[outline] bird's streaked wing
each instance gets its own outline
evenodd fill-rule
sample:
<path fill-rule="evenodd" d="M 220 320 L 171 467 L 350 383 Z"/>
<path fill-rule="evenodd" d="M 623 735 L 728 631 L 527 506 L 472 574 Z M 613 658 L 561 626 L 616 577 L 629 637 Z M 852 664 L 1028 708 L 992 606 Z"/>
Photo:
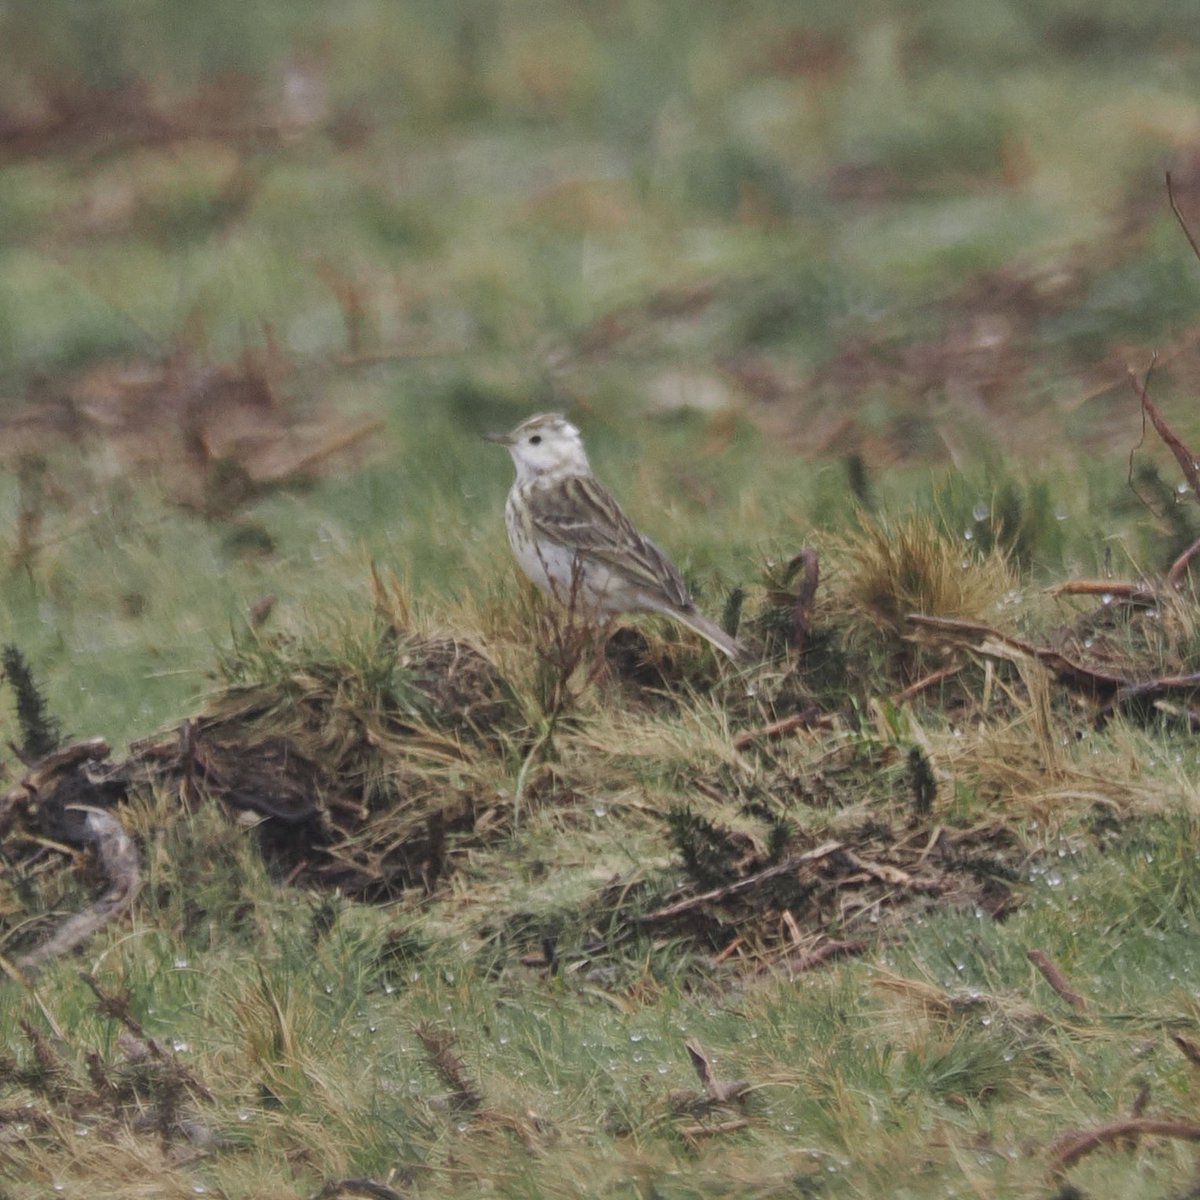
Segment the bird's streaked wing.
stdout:
<path fill-rule="evenodd" d="M 616 569 L 632 583 L 660 592 L 674 605 L 687 608 L 692 601 L 677 569 L 652 541 L 639 533 L 611 495 L 597 480 L 589 476 L 571 476 L 539 488 L 538 503 L 534 506 L 533 524 L 541 534 L 571 549 L 599 560 Z"/>

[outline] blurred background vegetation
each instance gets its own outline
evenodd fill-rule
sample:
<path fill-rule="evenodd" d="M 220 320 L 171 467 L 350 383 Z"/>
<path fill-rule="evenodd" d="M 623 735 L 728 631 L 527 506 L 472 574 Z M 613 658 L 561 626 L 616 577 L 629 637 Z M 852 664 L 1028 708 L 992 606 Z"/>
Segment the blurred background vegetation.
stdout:
<path fill-rule="evenodd" d="M 291 612 L 366 587 L 368 560 L 398 570 L 422 596 L 455 595 L 508 579 L 500 512 L 511 468 L 476 435 L 546 406 L 568 409 L 585 429 L 598 471 L 679 559 L 707 602 L 865 508 L 927 508 L 971 546 L 1006 545 L 1033 576 L 1157 571 L 1200 530 L 1161 448 L 1145 445 L 1125 478 L 1141 425 L 1127 370 L 1143 374 L 1159 353 L 1151 388 L 1185 438 L 1197 438 L 1199 266 L 1170 211 L 1162 176 L 1172 170 L 1182 210 L 1200 225 L 1200 47 L 1186 0 L 941 0 L 926 3 L 621 0 L 183 3 L 10 1 L 0 12 L 0 635 L 24 647 L 70 732 L 127 738 L 186 712 L 230 627 L 261 601 Z"/>

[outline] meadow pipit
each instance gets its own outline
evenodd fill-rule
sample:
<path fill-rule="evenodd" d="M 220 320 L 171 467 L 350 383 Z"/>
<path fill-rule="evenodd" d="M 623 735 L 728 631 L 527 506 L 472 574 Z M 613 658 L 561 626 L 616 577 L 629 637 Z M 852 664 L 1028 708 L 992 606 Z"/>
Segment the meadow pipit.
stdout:
<path fill-rule="evenodd" d="M 508 447 L 516 467 L 516 478 L 506 501 L 506 524 L 509 540 L 522 570 L 538 586 L 562 604 L 598 616 L 644 611 L 662 613 L 689 627 L 735 661 L 745 655 L 742 646 L 697 610 L 677 568 L 650 539 L 639 533 L 608 490 L 594 478 L 579 431 L 559 414 L 542 414 L 528 418 L 509 434 L 486 434 L 486 439 Z"/>

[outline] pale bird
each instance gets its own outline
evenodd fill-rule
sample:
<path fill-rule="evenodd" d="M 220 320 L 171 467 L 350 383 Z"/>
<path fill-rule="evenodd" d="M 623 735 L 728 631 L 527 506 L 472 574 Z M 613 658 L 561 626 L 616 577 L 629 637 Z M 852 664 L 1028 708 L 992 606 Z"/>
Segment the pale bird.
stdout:
<path fill-rule="evenodd" d="M 485 439 L 508 447 L 517 476 L 508 495 L 505 514 L 508 537 L 521 569 L 537 586 L 564 605 L 581 608 L 599 616 L 645 611 L 665 614 L 699 634 L 734 661 L 745 655 L 744 647 L 697 610 L 677 568 L 651 540 L 638 532 L 609 491 L 593 476 L 579 430 L 559 414 L 531 416 L 508 434 L 484 434 Z"/>

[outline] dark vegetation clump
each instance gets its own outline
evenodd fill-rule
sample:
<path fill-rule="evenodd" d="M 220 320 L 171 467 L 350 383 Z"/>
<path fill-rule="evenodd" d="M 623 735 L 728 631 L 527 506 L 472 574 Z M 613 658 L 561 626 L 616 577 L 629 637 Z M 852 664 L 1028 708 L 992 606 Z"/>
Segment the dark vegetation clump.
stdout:
<path fill-rule="evenodd" d="M 505 680 L 474 644 L 454 637 L 425 638 L 386 626 L 348 633 L 337 649 L 316 642 L 301 644 L 249 631 L 237 641 L 221 665 L 225 684 L 204 712 L 170 736 L 136 744 L 125 773 L 157 788 L 168 788 L 185 805 L 211 800 L 261 818 L 256 828 L 263 851 L 281 878 L 369 899 L 391 898 L 409 887 L 432 889 L 483 822 L 497 823 L 499 801 L 481 784 L 480 760 L 500 753 L 501 739 L 519 726 L 519 714 Z"/>
<path fill-rule="evenodd" d="M 13 694 L 17 721 L 21 734 L 20 755 L 24 762 L 31 763 L 43 758 L 60 745 L 62 733 L 60 724 L 49 712 L 45 698 L 34 680 L 28 664 L 17 646 L 7 643 L 0 656 L 0 666 Z"/>

